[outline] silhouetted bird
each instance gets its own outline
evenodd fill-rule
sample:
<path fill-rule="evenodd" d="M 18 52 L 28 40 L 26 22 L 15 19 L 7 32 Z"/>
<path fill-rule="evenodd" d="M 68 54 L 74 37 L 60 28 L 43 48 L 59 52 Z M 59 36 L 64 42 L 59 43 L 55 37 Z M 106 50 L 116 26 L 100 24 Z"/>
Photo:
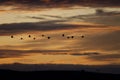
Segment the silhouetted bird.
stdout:
<path fill-rule="evenodd" d="M 23 38 L 19 38 L 22 40 L 23 40 Z"/>
<path fill-rule="evenodd" d="M 35 40 L 37 38 L 32 38 Z"/>
<path fill-rule="evenodd" d="M 27 36 L 30 38 L 31 36 L 32 35 Z"/>
<path fill-rule="evenodd" d="M 49 40 L 51 37 L 48 37 Z"/>
<path fill-rule="evenodd" d="M 71 36 L 71 38 L 74 38 L 74 36 Z"/>
<path fill-rule="evenodd" d="M 62 34 L 63 38 L 65 35 L 66 34 Z"/>
<path fill-rule="evenodd" d="M 81 37 L 82 38 L 84 38 L 83 34 Z"/>
<path fill-rule="evenodd" d="M 42 35 L 43 38 L 45 35 Z"/>
<path fill-rule="evenodd" d="M 70 37 L 67 37 L 68 40 Z"/>
<path fill-rule="evenodd" d="M 14 38 L 14 36 L 11 36 L 11 38 Z"/>

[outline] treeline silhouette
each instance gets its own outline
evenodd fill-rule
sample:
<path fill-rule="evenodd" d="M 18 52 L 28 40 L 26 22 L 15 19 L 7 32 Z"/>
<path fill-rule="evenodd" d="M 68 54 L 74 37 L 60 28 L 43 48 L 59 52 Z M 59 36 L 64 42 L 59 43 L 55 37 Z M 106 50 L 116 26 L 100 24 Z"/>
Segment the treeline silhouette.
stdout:
<path fill-rule="evenodd" d="M 3 80 L 9 79 L 10 80 L 14 80 L 12 79 L 17 80 L 34 80 L 49 79 L 66 79 L 64 78 L 70 79 L 68 78 L 75 80 L 75 79 L 84 80 L 120 80 L 120 74 L 112 74 L 100 73 L 92 72 L 88 72 L 84 70 L 78 71 L 20 71 L 4 70 L 0 70 L 0 78 Z"/>
<path fill-rule="evenodd" d="M 57 64 L 35 64 L 33 65 L 29 64 L 25 64 L 16 63 L 12 64 L 8 64 L 0 65 L 0 79 L 3 80 L 9 79 L 10 80 L 33 80 L 50 79 L 66 79 L 64 78 L 70 79 L 68 78 L 75 80 L 75 79 L 84 80 L 120 80 L 120 74 L 107 73 L 103 73 L 103 72 L 98 70 L 96 71 L 92 71 L 88 69 L 89 67 L 90 66 L 80 65 L 72 65 L 68 64 L 70 65 L 64 64 L 65 65 Z M 106 71 L 107 68 L 111 69 L 113 69 L 113 65 L 112 68 L 110 68 L 110 64 L 109 66 L 104 66 Z M 115 67 L 117 70 L 118 72 L 119 70 L 119 68 Z M 94 67 L 96 66 L 91 66 L 90 69 Z M 99 69 L 100 67 L 98 66 L 97 68 Z M 101 68 L 103 68 L 102 66 Z M 94 69 L 96 69 L 95 67 Z"/>

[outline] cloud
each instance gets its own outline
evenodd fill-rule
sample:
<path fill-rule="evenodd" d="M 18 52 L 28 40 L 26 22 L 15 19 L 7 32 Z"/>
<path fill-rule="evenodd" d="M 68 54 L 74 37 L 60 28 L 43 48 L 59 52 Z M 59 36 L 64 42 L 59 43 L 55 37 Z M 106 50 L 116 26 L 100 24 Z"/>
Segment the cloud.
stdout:
<path fill-rule="evenodd" d="M 119 20 L 120 22 L 120 11 L 107 11 L 103 9 L 96 9 L 96 12 L 94 14 L 82 15 L 78 15 L 67 18 L 70 19 L 76 20 L 75 19 L 79 20 L 77 19 L 82 20 L 86 22 L 97 24 L 101 24 L 107 26 L 119 26 L 120 25 Z"/>
<path fill-rule="evenodd" d="M 101 61 L 114 61 L 115 59 L 116 63 L 117 63 L 117 60 L 120 59 L 120 54 L 118 53 L 119 54 L 114 53 L 112 54 L 107 54 L 95 56 L 89 56 L 90 59 Z M 115 62 L 114 62 L 114 63 L 115 63 Z"/>
<path fill-rule="evenodd" d="M 70 52 L 70 50 L 13 50 L 1 49 L 0 52 L 0 58 L 15 58 L 19 57 L 26 56 L 32 53 L 36 53 L 45 55 L 49 54 L 47 55 L 60 55 L 58 54 L 63 55 L 68 53 L 66 52 Z"/>
<path fill-rule="evenodd" d="M 20 10 L 24 9 L 28 10 L 29 9 L 33 9 L 34 11 L 34 9 L 42 7 L 42 8 L 47 7 L 48 8 L 52 8 L 63 7 L 64 8 L 73 6 L 77 5 L 78 6 L 85 6 L 100 7 L 105 7 L 103 6 L 107 7 L 105 6 L 109 7 L 107 6 L 112 7 L 119 7 L 120 5 L 120 1 L 118 0 L 103 0 L 105 1 L 101 0 L 19 0 L 21 1 L 15 0 L 1 0 L 0 3 L 2 5 L 14 5 L 19 7 L 15 9 L 22 9 Z"/>
<path fill-rule="evenodd" d="M 47 21 L 32 23 L 18 23 L 8 24 L 4 24 L 0 25 L 0 34 L 3 35 L 15 34 L 27 32 L 36 31 L 47 31 L 58 30 L 71 29 L 75 28 L 75 25 L 61 24 L 57 24 L 57 22 L 64 22 L 64 20 L 55 20 L 51 21 Z"/>
<path fill-rule="evenodd" d="M 42 15 L 42 16 L 54 18 L 61 19 L 62 19 L 64 18 L 60 16 L 48 15 Z"/>
<path fill-rule="evenodd" d="M 27 56 L 32 53 L 37 54 L 50 55 L 66 55 L 79 56 L 92 56 L 99 55 L 102 53 L 94 52 L 86 52 L 80 53 L 76 53 L 71 50 L 14 50 L 4 49 L 0 49 L 0 58 L 16 58 L 24 56 Z"/>
<path fill-rule="evenodd" d="M 70 55 L 77 56 L 89 56 L 96 55 L 100 55 L 102 53 L 94 52 L 86 52 L 84 53 L 73 53 Z"/>
<path fill-rule="evenodd" d="M 97 15 L 104 16 L 111 16 L 120 15 L 120 11 L 109 11 L 111 12 L 106 11 L 103 9 L 96 9 L 96 15 L 99 16 Z"/>
<path fill-rule="evenodd" d="M 33 16 L 34 17 L 27 16 L 27 18 L 36 19 L 42 20 L 40 19 L 44 20 L 46 18 L 41 17 L 37 17 Z"/>
<path fill-rule="evenodd" d="M 118 43 L 120 43 L 120 39 L 119 34 L 120 36 L 120 31 L 114 31 L 110 32 L 102 34 L 103 33 L 99 34 L 97 34 L 90 37 L 92 38 L 87 39 L 82 42 L 82 46 L 84 46 L 84 48 L 89 49 L 97 50 L 110 51 L 120 51 L 119 46 L 120 48 L 120 44 Z"/>
<path fill-rule="evenodd" d="M 98 10 L 97 8 L 96 13 L 94 16 L 88 18 L 84 18 L 84 20 L 92 23 L 101 24 L 109 26 L 119 26 L 120 25 L 119 21 L 120 19 L 120 12 L 114 11 L 110 12 L 106 12 L 103 10 Z"/>
<path fill-rule="evenodd" d="M 62 25 L 62 22 L 66 22 L 66 20 L 52 20 L 50 21 L 45 21 L 39 22 L 25 23 L 19 23 L 5 24 L 1 24 L 0 27 L 0 35 L 4 35 L 17 34 L 29 32 L 36 31 L 51 31 L 64 30 L 68 30 L 80 28 L 92 28 L 96 27 L 96 28 L 101 26 L 91 25 L 83 25 L 71 24 L 67 24 L 63 23 Z"/>

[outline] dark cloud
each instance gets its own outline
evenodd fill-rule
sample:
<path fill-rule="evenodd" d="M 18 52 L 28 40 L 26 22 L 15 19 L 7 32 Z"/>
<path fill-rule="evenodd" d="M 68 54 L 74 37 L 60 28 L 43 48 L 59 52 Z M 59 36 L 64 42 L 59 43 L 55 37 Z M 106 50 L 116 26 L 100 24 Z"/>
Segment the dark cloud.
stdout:
<path fill-rule="evenodd" d="M 66 30 L 70 29 L 83 28 L 91 28 L 96 27 L 98 26 L 90 25 L 78 25 L 66 24 L 62 24 L 58 22 L 65 22 L 65 20 L 53 20 L 51 21 L 45 21 L 41 22 L 29 23 L 20 23 L 6 24 L 1 24 L 0 27 L 0 35 L 4 35 L 15 34 L 24 33 L 34 31 L 50 31 L 59 30 L 63 30 L 68 29 Z"/>
<path fill-rule="evenodd" d="M 95 24 L 99 24 L 107 26 L 120 26 L 120 21 L 119 23 L 120 19 L 120 11 L 107 11 L 103 9 L 96 9 L 96 12 L 92 14 L 84 15 L 77 15 L 70 17 L 69 17 L 65 19 L 72 20 L 83 20 L 83 21 Z"/>
<path fill-rule="evenodd" d="M 75 19 L 79 20 L 77 19 L 81 20 L 85 20 L 83 21 L 88 22 L 96 24 L 100 24 L 108 26 L 119 26 L 120 25 L 119 20 L 120 22 L 120 11 L 107 11 L 103 9 L 96 9 L 96 13 L 87 15 L 78 15 L 70 17 L 67 19 L 77 20 Z"/>
<path fill-rule="evenodd" d="M 42 15 L 42 16 L 54 18 L 62 19 L 64 18 L 60 16 L 48 15 Z"/>
<path fill-rule="evenodd" d="M 44 17 L 47 17 L 59 19 L 66 19 L 68 18 L 64 18 L 60 16 L 48 15 L 40 15 L 43 17 L 39 17 L 31 16 L 33 17 L 27 16 L 27 18 L 36 19 L 43 20 L 47 19 Z"/>
<path fill-rule="evenodd" d="M 42 17 L 38 17 L 32 16 L 34 17 L 27 16 L 27 18 L 36 19 L 43 20 L 46 19 Z"/>
<path fill-rule="evenodd" d="M 69 50 L 8 50 L 2 49 L 4 50 L 0 50 L 0 58 L 14 58 L 19 57 L 26 56 L 32 53 L 37 53 L 45 55 L 49 54 L 47 55 L 60 55 L 58 54 L 62 55 L 66 54 L 66 53 L 71 51 Z"/>
<path fill-rule="evenodd" d="M 23 51 L 17 50 L 0 50 L 0 58 L 11 58 L 24 56 L 26 54 L 23 54 Z"/>
<path fill-rule="evenodd" d="M 4 49 L 0 49 L 0 58 L 15 58 L 25 56 L 27 56 L 32 53 L 38 54 L 49 55 L 66 55 L 79 56 L 90 56 L 99 55 L 101 54 L 97 52 L 93 52 L 81 53 L 73 53 L 72 50 L 12 50 Z"/>
<path fill-rule="evenodd" d="M 65 6 L 77 5 L 84 6 L 116 6 L 114 7 L 119 6 L 120 6 L 120 1 L 118 0 L 0 0 L 0 4 L 7 4 L 8 5 L 13 4 L 17 4 L 18 3 L 19 4 L 26 5 L 30 7 L 38 6 L 47 7 L 59 7 L 62 6 L 60 7 Z"/>
<path fill-rule="evenodd" d="M 120 11 L 107 11 L 102 8 L 100 9 L 96 9 L 96 10 L 95 14 L 82 15 L 78 15 L 70 17 L 68 17 L 72 19 L 73 18 L 84 19 L 84 17 L 86 17 L 90 18 L 88 17 L 92 18 L 100 16 L 100 17 L 105 16 L 113 16 L 120 15 Z"/>
<path fill-rule="evenodd" d="M 1 35 L 8 34 L 6 35 L 11 34 L 13 34 L 26 32 L 35 31 L 45 31 L 58 30 L 71 29 L 75 28 L 75 25 L 69 25 L 65 24 L 67 25 L 63 24 L 56 24 L 56 22 L 64 22 L 64 20 L 56 20 L 58 21 L 55 20 L 53 21 L 47 21 L 43 22 L 29 23 L 18 23 L 8 24 L 4 24 L 0 25 L 0 33 Z"/>
<path fill-rule="evenodd" d="M 90 59 L 92 59 L 100 61 L 112 61 L 120 59 L 120 54 L 118 53 L 119 54 L 114 53 L 112 54 L 107 54 L 96 56 L 89 56 Z"/>
<path fill-rule="evenodd" d="M 98 55 L 102 53 L 94 52 L 88 52 L 86 53 L 73 53 L 70 55 L 77 56 L 85 56 L 86 55 L 87 56 Z"/>
<path fill-rule="evenodd" d="M 96 9 L 96 15 L 109 16 L 111 16 L 120 15 L 120 11 L 109 11 L 111 12 L 106 11 L 103 9 Z"/>
<path fill-rule="evenodd" d="M 93 23 L 105 25 L 112 26 L 119 26 L 120 24 L 119 22 L 120 18 L 120 11 L 113 11 L 109 12 L 102 9 L 97 9 L 95 14 L 92 15 L 82 16 L 79 17 L 85 17 L 81 19 L 83 19 L 83 20 Z"/>

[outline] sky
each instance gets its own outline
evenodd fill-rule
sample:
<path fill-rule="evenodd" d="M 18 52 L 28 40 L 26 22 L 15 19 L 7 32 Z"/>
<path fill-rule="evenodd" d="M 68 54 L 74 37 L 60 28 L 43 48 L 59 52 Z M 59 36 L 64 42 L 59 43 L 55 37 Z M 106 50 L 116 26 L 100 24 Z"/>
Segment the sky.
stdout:
<path fill-rule="evenodd" d="M 120 32 L 120 1 L 118 0 L 0 0 L 0 64 L 12 64 L 16 63 L 31 64 L 67 64 L 88 65 L 120 65 L 120 36 L 119 38 Z M 72 39 L 67 39 L 67 37 L 70 37 L 73 36 L 75 37 Z M 65 34 L 64 38 L 61 34 Z M 10 38 L 13 34 L 14 38 Z M 29 39 L 28 35 L 32 35 Z M 50 36 L 52 38 L 48 39 L 46 39 Z M 43 38 L 42 35 L 46 35 Z M 81 37 L 83 34 L 84 38 Z M 23 40 L 20 39 L 23 38 Z"/>

